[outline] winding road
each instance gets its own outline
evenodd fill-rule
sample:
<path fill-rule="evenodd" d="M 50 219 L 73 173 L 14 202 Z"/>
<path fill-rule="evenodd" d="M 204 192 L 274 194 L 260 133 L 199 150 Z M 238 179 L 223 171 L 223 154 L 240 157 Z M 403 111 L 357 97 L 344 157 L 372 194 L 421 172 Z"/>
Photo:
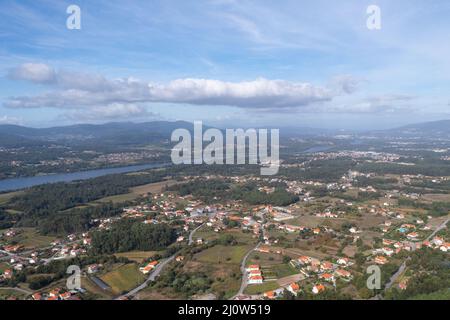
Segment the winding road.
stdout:
<path fill-rule="evenodd" d="M 406 263 L 409 259 L 409 256 L 402 264 L 396 272 L 390 279 L 389 283 L 385 286 L 385 291 L 391 288 L 401 274 L 405 271 L 406 267 Z M 445 228 L 447 224 L 450 220 L 450 218 L 448 218 L 440 224 L 424 241 L 428 241 L 432 238 L 440 231 Z M 414 245 L 413 250 L 413 251 L 416 249 Z"/>
<path fill-rule="evenodd" d="M 248 284 L 247 277 L 246 264 L 247 260 L 251 253 L 258 249 L 262 243 L 260 241 L 255 247 L 247 252 L 247 253 L 243 258 L 240 269 L 241 269 L 242 276 L 242 280 L 240 288 L 237 294 L 231 298 L 230 299 L 230 300 L 234 300 L 237 296 L 242 295 Z"/>
<path fill-rule="evenodd" d="M 257 250 L 262 244 L 262 242 L 258 242 L 258 243 L 253 249 L 249 250 L 245 256 L 244 256 L 240 267 L 242 275 L 242 279 L 240 288 L 237 294 L 233 296 L 230 300 L 233 300 L 238 296 L 242 295 L 244 291 L 248 285 L 247 276 L 246 266 L 247 260 L 251 253 Z M 266 234 L 265 227 L 265 222 L 264 215 L 260 213 L 259 217 L 260 216 L 262 220 L 261 225 L 263 240 Z"/>
<path fill-rule="evenodd" d="M 148 283 L 155 281 L 156 279 L 160 274 L 163 270 L 165 266 L 175 259 L 175 258 L 178 254 L 178 252 L 168 258 L 163 260 L 156 266 L 144 283 L 133 289 L 127 293 L 123 295 L 116 298 L 115 300 L 119 300 L 123 298 L 128 298 L 134 296 L 139 292 L 144 289 L 150 284 Z M 193 237 L 196 231 L 201 228 L 204 224 L 202 224 L 193 230 L 192 230 L 189 235 L 189 244 L 190 246 L 193 242 Z"/>

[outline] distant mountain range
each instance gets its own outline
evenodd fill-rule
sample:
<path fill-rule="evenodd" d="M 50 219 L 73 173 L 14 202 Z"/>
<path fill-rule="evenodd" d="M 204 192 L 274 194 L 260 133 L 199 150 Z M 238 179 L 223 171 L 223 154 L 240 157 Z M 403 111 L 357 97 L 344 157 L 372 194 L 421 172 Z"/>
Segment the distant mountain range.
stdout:
<path fill-rule="evenodd" d="M 14 125 L 0 125 L 0 146 L 29 145 L 56 143 L 80 144 L 91 143 L 118 144 L 122 145 L 146 143 L 162 141 L 170 139 L 171 133 L 178 128 L 185 128 L 189 130 L 193 130 L 193 124 L 188 122 L 180 121 L 173 122 L 159 121 L 143 123 L 119 122 L 94 125 L 92 124 L 85 124 L 46 128 L 32 128 Z"/>
<path fill-rule="evenodd" d="M 77 144 L 96 143 L 125 145 L 167 141 L 170 137 L 172 132 L 178 128 L 184 128 L 193 131 L 193 123 L 182 121 L 171 122 L 165 121 L 156 121 L 143 123 L 118 122 L 94 125 L 95 124 L 85 124 L 45 128 L 32 128 L 14 125 L 0 125 L 0 146 L 8 147 L 58 143 Z M 450 137 L 450 120 L 438 121 L 414 124 L 392 129 L 371 132 L 371 134 L 375 134 L 383 136 L 402 136 L 409 137 L 413 136 L 424 137 Z M 281 129 L 282 135 L 335 135 L 340 131 L 332 130 L 309 128 L 296 128 L 290 127 Z"/>
<path fill-rule="evenodd" d="M 384 135 L 404 137 L 411 137 L 434 138 L 450 138 L 450 120 L 441 120 L 439 121 L 427 122 L 408 125 L 396 128 L 380 131 L 377 132 Z"/>

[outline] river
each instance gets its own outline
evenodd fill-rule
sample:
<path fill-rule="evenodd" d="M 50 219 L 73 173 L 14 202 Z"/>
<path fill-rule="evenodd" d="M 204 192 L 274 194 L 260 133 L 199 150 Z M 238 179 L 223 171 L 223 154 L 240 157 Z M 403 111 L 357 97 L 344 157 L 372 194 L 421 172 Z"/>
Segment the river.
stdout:
<path fill-rule="evenodd" d="M 0 180 L 0 192 L 13 191 L 49 183 L 68 182 L 79 180 L 84 180 L 98 177 L 113 174 L 117 174 L 135 172 L 148 169 L 164 167 L 170 165 L 166 163 L 147 164 L 128 166 L 90 170 L 69 173 L 45 175 L 40 176 L 16 178 Z"/>

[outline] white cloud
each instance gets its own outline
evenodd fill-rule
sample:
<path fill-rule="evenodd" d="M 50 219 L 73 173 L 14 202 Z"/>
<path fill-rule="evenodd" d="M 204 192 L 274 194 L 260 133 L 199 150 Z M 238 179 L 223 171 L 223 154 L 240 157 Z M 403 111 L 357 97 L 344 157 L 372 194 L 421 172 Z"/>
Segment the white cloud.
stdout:
<path fill-rule="evenodd" d="M 51 83 L 55 81 L 55 73 L 54 69 L 49 66 L 45 64 L 39 63 L 24 63 L 18 67 L 10 70 L 8 75 L 11 79 L 18 80 L 22 80 L 29 81 L 37 83 Z"/>
<path fill-rule="evenodd" d="M 20 118 L 7 116 L 8 115 L 2 115 L 4 116 L 0 116 L 0 124 L 22 124 L 22 120 Z"/>
<path fill-rule="evenodd" d="M 318 86 L 313 84 L 261 78 L 251 81 L 234 82 L 206 79 L 180 79 L 164 84 L 153 84 L 131 78 L 121 79 L 108 79 L 100 75 L 94 75 L 64 71 L 55 71 L 50 66 L 25 64 L 11 71 L 15 78 L 54 85 L 56 90 L 35 96 L 10 97 L 3 105 L 10 108 L 38 108 L 42 107 L 59 108 L 72 108 L 77 109 L 87 107 L 110 106 L 116 103 L 121 104 L 148 103 L 155 102 L 218 106 L 232 106 L 242 108 L 267 109 L 299 108 L 317 103 L 329 101 L 344 93 L 349 93 L 353 91 L 353 86 L 350 77 L 339 79 L 337 89 L 335 83 L 332 87 Z"/>

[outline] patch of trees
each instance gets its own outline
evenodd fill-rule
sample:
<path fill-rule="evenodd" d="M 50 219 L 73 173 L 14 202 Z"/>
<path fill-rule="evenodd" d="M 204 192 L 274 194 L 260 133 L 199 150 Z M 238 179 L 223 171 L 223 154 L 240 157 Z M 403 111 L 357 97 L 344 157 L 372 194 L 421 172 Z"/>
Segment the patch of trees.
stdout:
<path fill-rule="evenodd" d="M 448 214 L 450 210 L 450 202 L 441 202 L 435 201 L 437 202 L 428 203 L 412 200 L 410 199 L 402 198 L 398 200 L 398 205 L 401 206 L 412 207 L 418 209 L 422 209 L 427 210 L 430 215 L 435 217 L 444 216 Z"/>
<path fill-rule="evenodd" d="M 274 193 L 269 193 L 259 192 L 257 183 L 248 183 L 243 185 L 231 186 L 229 182 L 221 180 L 211 180 L 199 179 L 194 181 L 183 184 L 175 185 L 167 189 L 175 192 L 176 190 L 181 196 L 192 195 L 207 203 L 217 202 L 217 199 L 224 200 L 241 200 L 252 205 L 267 204 L 279 206 L 285 206 L 296 202 L 299 200 L 298 196 L 288 193 L 283 187 L 276 187 Z"/>
<path fill-rule="evenodd" d="M 356 165 L 356 162 L 350 159 L 344 159 L 322 160 L 311 161 L 306 169 L 292 168 L 280 168 L 280 175 L 282 175 L 289 179 L 296 180 L 319 180 L 325 182 L 333 182 L 340 179 L 344 175 L 351 169 Z"/>
<path fill-rule="evenodd" d="M 406 290 L 401 290 L 394 288 L 387 292 L 385 298 L 388 299 L 403 299 L 413 299 L 418 296 L 423 295 L 429 295 L 434 293 L 438 293 L 438 296 L 450 296 L 449 287 L 450 289 L 450 261 L 447 254 L 427 248 L 424 248 L 411 254 L 411 259 L 407 262 L 408 268 L 415 271 L 408 280 Z"/>
<path fill-rule="evenodd" d="M 13 221 L 13 215 L 9 213 L 5 210 L 2 208 L 0 208 L 0 229 L 7 229 L 13 226 L 14 222 Z"/>
<path fill-rule="evenodd" d="M 76 209 L 71 209 L 62 213 L 52 214 L 38 221 L 37 222 L 37 226 L 40 232 L 45 235 L 51 234 L 52 235 L 63 235 L 87 231 L 94 226 L 93 219 L 105 218 L 119 215 L 123 211 L 122 206 L 109 203 L 105 203 L 105 204 Z"/>
<path fill-rule="evenodd" d="M 375 189 L 390 190 L 395 189 L 395 183 L 396 185 L 399 181 L 395 178 L 384 178 L 378 177 L 370 178 L 363 176 L 359 176 L 361 177 L 358 177 L 354 184 L 357 187 L 366 187 L 371 186 L 375 188 Z"/>
<path fill-rule="evenodd" d="M 373 163 L 366 162 L 360 164 L 354 169 L 363 172 L 372 172 L 380 175 L 393 174 L 405 175 L 409 174 L 412 175 L 421 174 L 427 176 L 450 176 L 450 165 L 443 161 L 437 163 L 435 162 L 425 160 L 420 162 L 415 165 L 406 165 L 394 163 Z"/>
<path fill-rule="evenodd" d="M 203 201 L 208 203 L 221 199 L 227 198 L 227 192 L 229 189 L 229 184 L 222 180 L 211 180 L 200 179 L 186 183 L 175 185 L 166 190 L 173 191 L 177 191 L 181 196 L 192 195 L 197 198 Z"/>
<path fill-rule="evenodd" d="M 53 282 L 68 276 L 67 272 L 67 268 L 72 265 L 76 265 L 82 268 L 95 263 L 103 264 L 121 262 L 125 263 L 130 262 L 124 257 L 119 258 L 112 255 L 110 256 L 97 256 L 77 257 L 72 259 L 62 260 L 54 260 L 45 265 L 39 265 L 36 269 L 28 267 L 19 272 L 15 271 L 13 278 L 2 284 L 5 286 L 14 287 L 21 283 L 29 283 L 32 290 L 38 290 L 48 285 Z"/>
<path fill-rule="evenodd" d="M 252 205 L 258 205 L 263 204 L 279 206 L 287 206 L 298 201 L 299 197 L 295 195 L 289 193 L 283 189 L 276 189 L 273 193 L 267 194 L 256 190 L 246 194 L 242 198 L 242 200 Z"/>
<path fill-rule="evenodd" d="M 42 185 L 31 188 L 25 193 L 11 199 L 9 206 L 32 217 L 41 218 L 51 214 L 69 209 L 101 198 L 126 193 L 127 193 L 130 187 L 161 181 L 166 174 L 166 170 L 154 171 L 147 174 L 131 175 L 110 175 L 87 180 L 79 181 L 68 183 L 59 183 Z"/>
<path fill-rule="evenodd" d="M 176 292 L 182 294 L 184 297 L 189 298 L 196 294 L 205 292 L 210 289 L 211 285 L 213 282 L 208 276 L 205 272 L 198 271 L 194 273 L 189 273 L 183 272 L 176 267 L 172 267 L 165 272 L 158 278 L 158 282 L 156 284 L 156 288 L 172 288 Z"/>
<path fill-rule="evenodd" d="M 135 250 L 143 251 L 160 250 L 164 249 L 175 241 L 176 237 L 176 233 L 174 229 L 165 224 L 151 225 L 143 224 L 142 222 L 128 219 L 113 224 L 109 230 L 97 231 L 92 234 L 92 254 L 110 254 L 120 252 L 125 252 Z"/>
<path fill-rule="evenodd" d="M 38 290 L 48 285 L 54 281 L 54 278 L 51 276 L 37 276 L 29 280 L 27 278 L 28 285 L 29 283 L 29 288 L 33 290 Z"/>

